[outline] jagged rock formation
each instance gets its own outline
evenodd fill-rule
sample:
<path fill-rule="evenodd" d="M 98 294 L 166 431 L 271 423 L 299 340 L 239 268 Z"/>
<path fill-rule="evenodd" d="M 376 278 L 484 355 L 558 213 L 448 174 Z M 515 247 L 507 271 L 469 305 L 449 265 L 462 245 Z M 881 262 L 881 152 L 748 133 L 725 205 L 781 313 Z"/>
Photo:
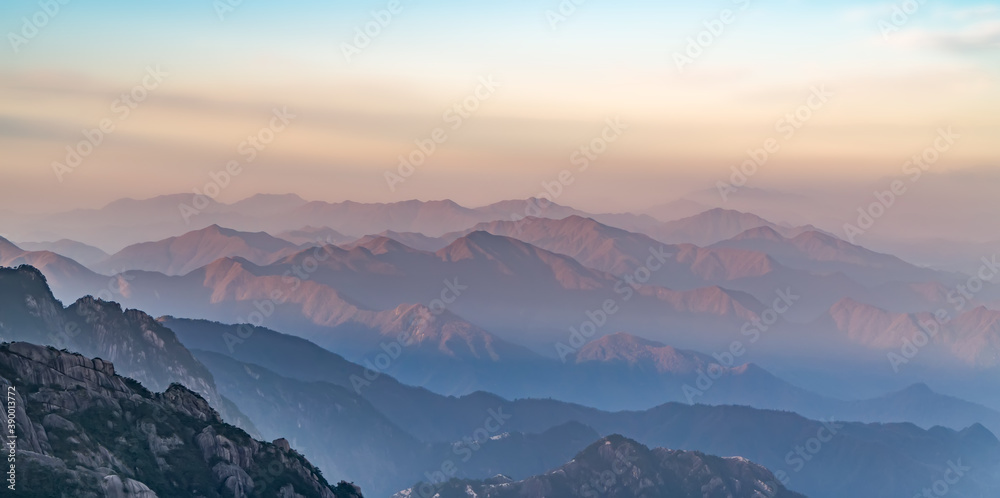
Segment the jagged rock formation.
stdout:
<path fill-rule="evenodd" d="M 203 397 L 175 383 L 162 393 L 153 394 L 134 380 L 116 375 L 113 363 L 27 343 L 0 343 L 0 386 L 6 394 L 13 386 L 17 446 L 18 492 L 20 497 L 131 498 L 203 497 L 360 498 L 360 491 L 345 482 L 333 489 L 314 466 L 282 440 L 267 444 L 253 439 L 245 432 L 224 422 Z"/>
<path fill-rule="evenodd" d="M 35 268 L 27 265 L 16 268 L 0 268 L 0 341 L 22 341 L 75 351 L 89 357 L 97 357 L 114 363 L 122 373 L 154 391 L 162 391 L 174 383 L 183 385 L 205 397 L 213 407 L 217 407 L 226 420 L 254 435 L 259 433 L 248 418 L 218 393 L 211 373 L 182 345 L 173 332 L 142 311 L 121 309 L 120 304 L 86 296 L 65 308 L 53 295 L 43 274 Z"/>

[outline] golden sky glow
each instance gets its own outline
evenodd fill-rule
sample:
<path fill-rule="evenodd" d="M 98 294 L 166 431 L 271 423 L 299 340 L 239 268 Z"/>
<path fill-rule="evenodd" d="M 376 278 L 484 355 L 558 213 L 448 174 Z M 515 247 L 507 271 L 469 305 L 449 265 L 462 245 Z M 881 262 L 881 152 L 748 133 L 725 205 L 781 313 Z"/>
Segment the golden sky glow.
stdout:
<path fill-rule="evenodd" d="M 406 4 L 369 46 L 347 61 L 341 49 L 385 2 L 368 2 L 356 8 L 323 8 L 317 5 L 243 6 L 221 19 L 191 2 L 179 2 L 176 12 L 116 11 L 103 16 L 71 4 L 16 53 L 8 46 L 0 61 L 1 209 L 52 211 L 75 206 L 97 206 L 114 199 L 192 191 L 231 160 L 245 160 L 239 145 L 267 125 L 274 109 L 286 108 L 296 116 L 219 197 L 232 201 L 259 192 L 294 192 L 312 199 L 380 201 L 449 198 L 471 205 L 531 195 L 568 165 L 573 152 L 599 136 L 607 119 L 617 118 L 629 126 L 563 200 L 602 210 L 651 205 L 688 190 L 710 187 L 769 137 L 779 137 L 781 148 L 753 180 L 762 186 L 831 181 L 865 181 L 897 173 L 905 158 L 927 146 L 938 127 L 952 126 L 963 134 L 960 143 L 936 166 L 944 170 L 999 164 L 1000 77 L 996 65 L 1000 12 L 983 5 L 925 6 L 884 38 L 879 23 L 892 17 L 892 5 L 780 5 L 654 6 L 639 2 L 584 4 L 553 31 L 546 18 L 552 6 L 514 2 L 502 11 L 480 6 Z M 449 136 L 406 182 L 390 191 L 384 177 L 414 145 L 444 125 Z M 116 129 L 60 182 L 52 165 L 104 119 L 111 119 Z M 672 58 L 726 9 L 736 18 L 681 72 Z M 815 86 L 833 93 L 787 140 L 776 128 L 783 117 L 806 103 Z M 454 129 L 444 113 L 473 94 L 481 77 L 492 76 L 500 86 Z M 114 101 L 141 83 L 148 66 L 169 73 L 124 119 Z M 4 27 L 17 32 L 21 23 L 9 21 L 32 13 L 31 6 L 7 16 Z M 268 24 L 305 8 L 316 10 L 292 23 Z M 194 22 L 185 22 L 181 14 L 197 11 Z"/>

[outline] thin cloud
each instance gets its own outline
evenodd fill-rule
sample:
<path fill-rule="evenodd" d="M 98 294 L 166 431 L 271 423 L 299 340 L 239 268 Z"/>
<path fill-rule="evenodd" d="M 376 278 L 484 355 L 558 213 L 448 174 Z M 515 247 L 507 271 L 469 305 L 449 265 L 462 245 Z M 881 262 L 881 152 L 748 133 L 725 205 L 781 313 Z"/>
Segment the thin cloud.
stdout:
<path fill-rule="evenodd" d="M 950 17 L 957 20 L 965 20 L 979 18 L 992 15 L 1000 12 L 1000 8 L 995 5 L 982 5 L 961 9 L 955 10 L 950 13 Z"/>
<path fill-rule="evenodd" d="M 844 20 L 854 23 L 858 23 L 874 21 L 892 12 L 892 5 L 888 3 L 859 6 L 854 6 L 846 10 L 842 11 L 841 16 Z"/>
<path fill-rule="evenodd" d="M 1000 21 L 992 20 L 973 24 L 959 30 L 947 31 L 912 30 L 901 34 L 898 38 L 899 43 L 909 46 L 923 48 L 935 48 L 963 52 L 987 50 L 1000 48 Z"/>

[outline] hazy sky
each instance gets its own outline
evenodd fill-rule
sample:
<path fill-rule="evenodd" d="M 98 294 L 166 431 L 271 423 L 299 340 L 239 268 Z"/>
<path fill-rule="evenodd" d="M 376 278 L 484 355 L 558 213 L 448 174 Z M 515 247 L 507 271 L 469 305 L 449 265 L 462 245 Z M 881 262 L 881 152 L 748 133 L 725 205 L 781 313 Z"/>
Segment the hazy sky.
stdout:
<path fill-rule="evenodd" d="M 452 198 L 468 206 L 535 194 L 567 168 L 575 175 L 559 201 L 597 210 L 656 204 L 692 189 L 710 188 L 771 137 L 780 147 L 749 181 L 754 186 L 837 185 L 897 175 L 906 158 L 931 146 L 941 127 L 953 127 L 962 137 L 933 167 L 941 171 L 1000 166 L 1000 7 L 988 2 L 817 2 L 773 1 L 655 2 L 631 0 L 573 2 L 552 0 L 485 2 L 401 0 L 391 16 L 373 13 L 390 9 L 389 1 L 322 2 L 245 0 L 233 8 L 220 9 L 239 0 L 185 0 L 166 2 L 71 1 L 49 17 L 36 2 L 4 2 L 0 7 L 0 30 L 7 34 L 0 55 L 0 209 L 52 211 L 68 207 L 100 205 L 114 199 L 200 190 L 232 160 L 243 169 L 219 194 L 220 201 L 234 200 L 259 192 L 295 192 L 309 199 L 377 201 Z M 415 140 L 431 141 L 440 127 L 434 152 L 392 191 L 384 173 L 397 170 L 398 157 L 415 151 Z M 114 127 L 75 168 L 53 168 L 101 122 Z M 581 172 L 574 152 L 603 134 L 616 139 Z M 284 129 L 251 160 L 243 141 L 273 123 Z M 365 47 L 344 49 L 377 16 L 385 23 Z M 797 111 L 807 118 L 795 129 L 782 116 Z M 146 97 L 132 107 L 121 100 L 123 92 Z M 605 133 L 608 120 L 622 122 L 620 133 Z M 476 111 L 448 111 L 465 100 Z M 275 110 L 285 110 L 296 117 L 274 121 Z M 483 77 L 498 84 L 492 91 L 483 86 Z M 679 70 L 678 55 L 689 58 Z"/>

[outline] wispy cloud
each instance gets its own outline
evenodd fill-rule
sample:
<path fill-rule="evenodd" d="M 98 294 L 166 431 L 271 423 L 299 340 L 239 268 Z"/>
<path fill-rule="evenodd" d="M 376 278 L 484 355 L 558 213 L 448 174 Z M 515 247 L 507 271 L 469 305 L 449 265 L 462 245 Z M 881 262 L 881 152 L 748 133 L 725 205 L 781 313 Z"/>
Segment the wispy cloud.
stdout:
<path fill-rule="evenodd" d="M 882 4 L 860 5 L 852 6 L 848 8 L 841 13 L 841 17 L 845 20 L 854 23 L 861 23 L 874 21 L 882 17 L 891 12 L 891 3 L 880 3 Z"/>
<path fill-rule="evenodd" d="M 993 5 L 982 5 L 955 10 L 950 13 L 950 17 L 957 20 L 965 20 L 979 18 L 983 16 L 988 16 L 1000 13 L 1000 7 Z"/>
<path fill-rule="evenodd" d="M 935 48 L 959 51 L 973 51 L 988 50 L 1000 48 L 1000 20 L 989 20 L 975 23 L 956 30 L 933 30 L 915 29 L 902 33 L 897 37 L 897 41 L 904 45 L 922 48 Z"/>

